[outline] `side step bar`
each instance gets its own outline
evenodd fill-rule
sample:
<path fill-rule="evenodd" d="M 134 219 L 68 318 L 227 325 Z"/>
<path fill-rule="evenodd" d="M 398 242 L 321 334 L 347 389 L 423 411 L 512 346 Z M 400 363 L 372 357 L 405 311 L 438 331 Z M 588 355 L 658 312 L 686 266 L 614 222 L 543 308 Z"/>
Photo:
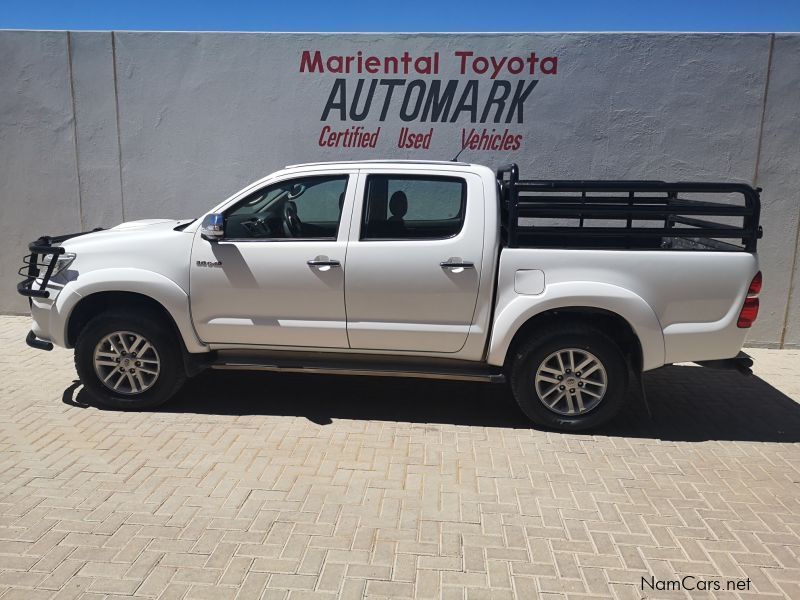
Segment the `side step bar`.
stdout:
<path fill-rule="evenodd" d="M 223 359 L 210 365 L 211 369 L 230 370 L 250 370 L 278 372 L 327 374 L 336 375 L 413 378 L 504 383 L 506 379 L 500 369 L 478 368 L 463 369 L 451 367 L 422 367 L 418 365 L 400 366 L 374 365 L 357 362 L 347 363 L 342 361 L 328 364 L 310 362 L 306 364 L 299 364 L 295 361 L 278 361 L 274 360 L 262 361 L 249 357 L 245 360 Z"/>

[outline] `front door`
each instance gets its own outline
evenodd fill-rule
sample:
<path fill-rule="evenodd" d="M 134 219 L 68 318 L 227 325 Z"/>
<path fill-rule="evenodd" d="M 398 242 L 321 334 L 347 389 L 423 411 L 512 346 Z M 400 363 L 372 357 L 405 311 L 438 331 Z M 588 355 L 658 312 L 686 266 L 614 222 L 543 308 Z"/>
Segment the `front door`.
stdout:
<path fill-rule="evenodd" d="M 190 278 L 192 317 L 199 336 L 205 342 L 218 344 L 348 348 L 344 300 L 344 273 L 346 266 L 347 227 L 340 227 L 342 210 L 351 179 L 355 183 L 355 175 L 337 173 L 292 178 L 269 184 L 247 196 L 225 211 L 225 235 L 220 241 L 209 241 L 196 234 L 192 253 Z"/>
<path fill-rule="evenodd" d="M 437 172 L 413 174 L 362 171 L 359 183 L 348 256 L 346 291 L 349 342 L 352 349 L 423 351 L 447 353 L 457 352 L 464 346 L 474 317 L 481 272 L 484 226 L 482 181 L 477 176 L 467 173 L 443 176 Z"/>

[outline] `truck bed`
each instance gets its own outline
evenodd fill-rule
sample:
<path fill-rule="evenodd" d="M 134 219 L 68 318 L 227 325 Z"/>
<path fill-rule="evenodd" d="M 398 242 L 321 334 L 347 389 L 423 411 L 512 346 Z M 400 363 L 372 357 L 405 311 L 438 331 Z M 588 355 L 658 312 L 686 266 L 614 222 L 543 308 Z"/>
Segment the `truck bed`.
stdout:
<path fill-rule="evenodd" d="M 756 246 L 761 234 L 759 190 L 743 184 L 645 181 L 591 181 L 519 180 L 516 164 L 497 171 L 501 194 L 501 242 L 494 326 L 500 330 L 514 330 L 523 319 L 523 306 L 536 305 L 536 312 L 575 309 L 624 315 L 642 344 L 644 370 L 675 362 L 732 358 L 739 352 L 748 329 L 738 327 L 736 321 L 758 267 Z M 490 362 L 499 360 L 505 340 L 492 340 Z"/>
<path fill-rule="evenodd" d="M 498 170 L 498 178 L 501 188 L 501 219 L 504 244 L 510 247 L 659 250 L 740 251 L 755 252 L 757 241 L 761 236 L 759 190 L 746 184 L 645 181 L 605 181 L 519 180 L 516 164 Z"/>
<path fill-rule="evenodd" d="M 642 344 L 645 370 L 671 363 L 733 358 L 740 350 L 748 330 L 737 327 L 737 318 L 751 281 L 758 270 L 756 255 L 744 252 L 662 250 L 655 252 L 639 252 L 594 249 L 528 248 L 503 248 L 500 253 L 496 324 L 514 313 L 516 303 L 524 304 L 534 298 L 540 310 L 562 309 L 569 305 L 626 315 Z M 540 287 L 531 287 L 534 276 L 540 277 Z"/>

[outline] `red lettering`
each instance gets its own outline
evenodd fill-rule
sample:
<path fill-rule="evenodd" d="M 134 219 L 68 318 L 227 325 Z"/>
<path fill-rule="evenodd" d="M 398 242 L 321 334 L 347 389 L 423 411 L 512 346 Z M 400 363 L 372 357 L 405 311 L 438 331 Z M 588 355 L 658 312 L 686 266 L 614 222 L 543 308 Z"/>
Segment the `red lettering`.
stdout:
<path fill-rule="evenodd" d="M 485 58 L 479 55 L 473 62 L 473 69 L 476 73 L 481 74 L 485 73 L 489 67 L 489 61 Z"/>
<path fill-rule="evenodd" d="M 491 62 L 493 71 L 492 72 L 491 79 L 495 79 L 499 75 L 501 70 L 507 61 L 507 57 L 502 57 L 499 61 L 492 55 Z"/>
<path fill-rule="evenodd" d="M 512 57 L 508 62 L 507 68 L 510 73 L 515 75 L 521 73 L 524 67 L 524 61 L 519 57 Z"/>
<path fill-rule="evenodd" d="M 314 72 L 324 72 L 321 54 L 318 50 L 314 52 L 314 56 L 312 60 L 309 50 L 304 50 L 301 55 L 300 72 L 307 72 L 305 71 Z"/>
<path fill-rule="evenodd" d="M 323 146 L 330 145 L 326 141 L 326 137 L 328 137 L 331 129 L 330 126 L 325 125 L 322 130 L 319 137 L 318 144 L 319 146 Z"/>
<path fill-rule="evenodd" d="M 461 128 L 461 144 L 462 148 L 468 148 L 472 150 L 495 151 L 500 151 L 517 150 L 521 147 L 523 136 L 519 135 L 511 134 L 508 129 L 504 129 L 502 133 L 498 133 L 496 129 L 491 129 L 491 132 L 485 128 L 480 132 L 474 128 L 469 129 Z"/>
<path fill-rule="evenodd" d="M 409 74 L 409 66 L 412 60 L 412 58 L 407 50 L 405 51 L 400 59 L 403 65 L 403 70 L 404 74 Z"/>
<path fill-rule="evenodd" d="M 421 74 L 434 74 L 432 61 L 431 57 L 427 56 L 423 56 L 416 59 L 414 66 L 416 73 Z"/>
<path fill-rule="evenodd" d="M 554 56 L 550 56 L 542 59 L 540 64 L 541 72 L 544 74 L 557 74 L 557 68 L 558 58 Z"/>
<path fill-rule="evenodd" d="M 465 51 L 454 51 L 454 55 L 460 58 L 460 74 L 465 74 L 467 69 L 467 59 L 473 55 L 473 52 Z"/>
<path fill-rule="evenodd" d="M 336 73 L 343 73 L 343 63 L 342 56 L 330 56 L 327 61 L 327 68 L 329 72 Z"/>
<path fill-rule="evenodd" d="M 526 61 L 529 65 L 529 73 L 534 75 L 535 71 L 535 66 L 539 59 L 536 54 L 535 52 L 531 52 L 530 56 L 528 57 Z"/>

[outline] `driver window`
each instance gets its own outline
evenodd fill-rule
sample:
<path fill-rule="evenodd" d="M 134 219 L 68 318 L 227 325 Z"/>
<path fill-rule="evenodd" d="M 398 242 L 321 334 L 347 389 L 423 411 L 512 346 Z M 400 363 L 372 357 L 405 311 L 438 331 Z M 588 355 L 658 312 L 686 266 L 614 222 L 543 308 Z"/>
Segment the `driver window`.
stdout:
<path fill-rule="evenodd" d="M 335 175 L 297 178 L 270 185 L 252 193 L 226 212 L 225 219 L 225 239 L 336 239 L 348 180 L 348 175 Z"/>

